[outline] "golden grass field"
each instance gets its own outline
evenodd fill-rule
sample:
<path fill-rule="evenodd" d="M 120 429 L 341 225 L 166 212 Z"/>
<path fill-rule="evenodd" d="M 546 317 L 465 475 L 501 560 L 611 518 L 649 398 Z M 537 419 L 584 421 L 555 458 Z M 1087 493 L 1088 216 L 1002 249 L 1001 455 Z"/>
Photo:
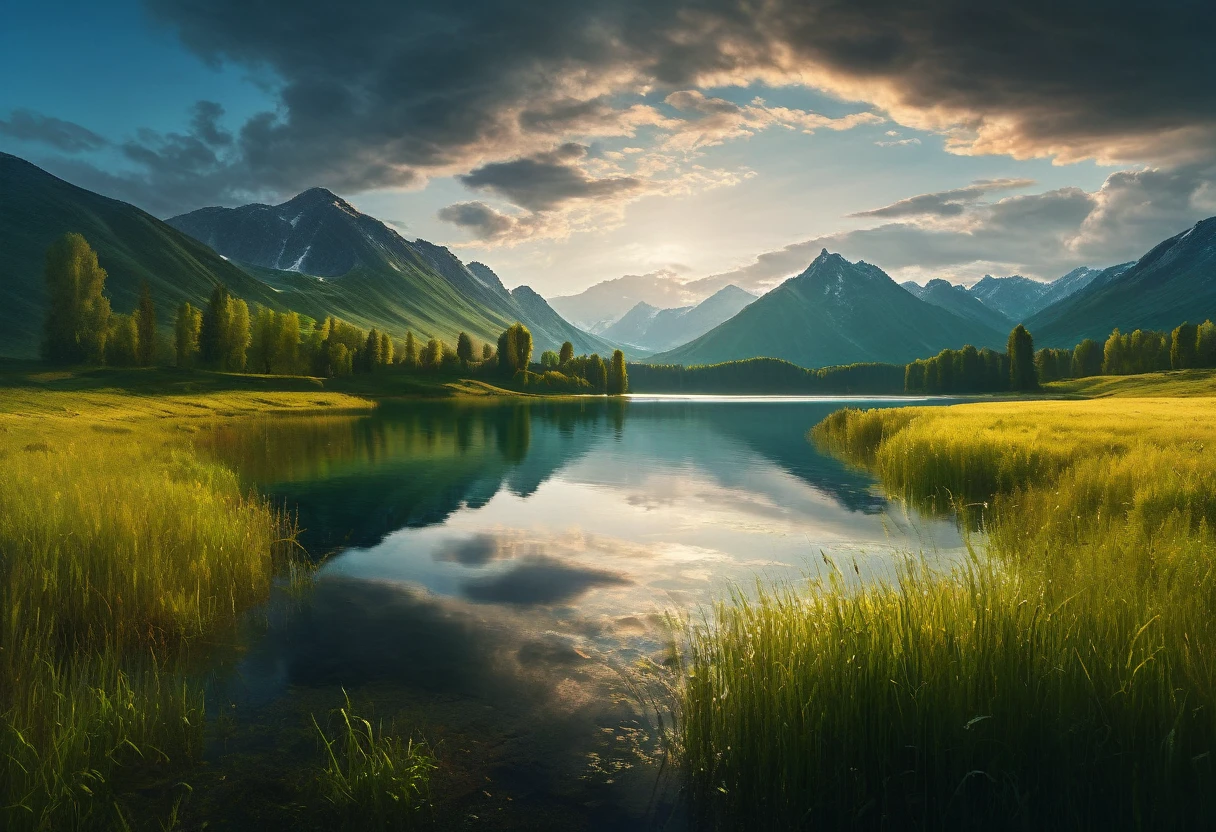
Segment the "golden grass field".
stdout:
<path fill-rule="evenodd" d="M 912 552 L 896 585 L 859 587 L 846 564 L 826 583 L 763 590 L 756 602 L 737 598 L 718 605 L 707 626 L 688 632 L 678 740 L 694 784 L 694 805 L 714 822 L 730 828 L 1207 828 L 1216 818 L 1216 538 L 1216 397 L 1174 397 L 1187 380 L 1165 375 L 1084 386 L 1093 391 L 1159 395 L 1070 401 L 1005 401 L 922 408 L 838 412 L 813 429 L 814 441 L 876 474 L 887 492 L 934 511 L 971 504 L 972 558 L 947 574 L 932 571 Z"/>

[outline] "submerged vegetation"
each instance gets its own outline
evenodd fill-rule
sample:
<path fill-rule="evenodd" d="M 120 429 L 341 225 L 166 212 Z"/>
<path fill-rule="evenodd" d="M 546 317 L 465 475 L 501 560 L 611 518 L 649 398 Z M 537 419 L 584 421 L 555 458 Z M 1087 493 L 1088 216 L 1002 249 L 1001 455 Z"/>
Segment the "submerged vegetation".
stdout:
<path fill-rule="evenodd" d="M 895 585 L 857 586 L 847 565 L 808 591 L 773 589 L 717 606 L 707 626 L 689 634 L 679 737 L 699 812 L 727 827 L 1002 828 L 1199 828 L 1216 820 L 1216 539 L 1216 400 L 1127 398 L 1084 402 L 991 403 L 938 408 L 838 412 L 815 428 L 813 437 L 836 453 L 875 471 L 888 491 L 917 504 L 946 510 L 970 502 L 983 535 L 966 561 L 944 571 L 910 558 Z"/>

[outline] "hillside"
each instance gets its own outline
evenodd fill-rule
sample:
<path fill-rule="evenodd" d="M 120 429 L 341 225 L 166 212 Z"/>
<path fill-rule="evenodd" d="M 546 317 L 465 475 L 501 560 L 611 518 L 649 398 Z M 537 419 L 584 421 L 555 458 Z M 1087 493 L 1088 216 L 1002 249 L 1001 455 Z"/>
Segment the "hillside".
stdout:
<path fill-rule="evenodd" d="M 107 290 L 115 311 L 128 312 L 135 308 L 141 282 L 147 281 L 156 300 L 161 325 L 169 326 L 176 307 L 186 299 L 196 304 L 205 301 L 215 283 L 222 282 L 244 299 L 281 309 L 285 306 L 274 290 L 222 258 L 215 251 L 131 205 L 76 187 L 17 157 L 0 152 L 0 248 L 3 252 L 3 264 L 0 268 L 0 356 L 35 357 L 41 341 L 46 299 L 43 271 L 45 251 L 55 239 L 68 232 L 81 232 L 98 252 L 100 263 L 108 271 Z"/>
<path fill-rule="evenodd" d="M 781 358 L 806 368 L 862 362 L 902 363 L 969 343 L 979 346 L 1003 346 L 1007 334 L 917 299 L 878 268 L 863 262 L 853 263 L 824 249 L 805 271 L 747 306 L 734 317 L 686 345 L 652 357 L 651 363 L 710 364 L 761 356 Z"/>
<path fill-rule="evenodd" d="M 950 283 L 942 278 L 929 281 L 919 292 L 914 292 L 921 300 L 997 331 L 1007 331 L 1013 328 L 1014 323 L 1000 312 L 990 307 L 962 286 Z"/>
<path fill-rule="evenodd" d="M 1026 322 L 1038 346 L 1070 347 L 1085 338 L 1105 339 L 1115 326 L 1126 332 L 1137 328 L 1170 329 L 1185 321 L 1200 322 L 1206 319 L 1216 319 L 1216 216 L 1201 221 L 1190 229 L 1162 242 L 1133 264 L 1111 267 L 1093 278 L 1085 288 L 1034 316 Z"/>
<path fill-rule="evenodd" d="M 408 329 L 425 338 L 435 336 L 453 344 L 460 330 L 481 341 L 493 341 L 506 326 L 519 319 L 533 331 L 536 351 L 558 349 L 563 341 L 571 340 L 577 351 L 611 352 L 612 344 L 584 333 L 559 317 L 540 296 L 525 287 L 509 292 L 491 268 L 479 263 L 465 264 L 448 249 L 423 240 L 408 241 L 381 221 L 362 213 L 326 189 L 313 188 L 279 205 L 250 205 L 237 208 L 206 208 L 169 219 L 169 223 L 201 240 L 284 292 L 284 301 L 309 314 L 325 309 L 365 327 L 374 325 L 401 336 Z"/>

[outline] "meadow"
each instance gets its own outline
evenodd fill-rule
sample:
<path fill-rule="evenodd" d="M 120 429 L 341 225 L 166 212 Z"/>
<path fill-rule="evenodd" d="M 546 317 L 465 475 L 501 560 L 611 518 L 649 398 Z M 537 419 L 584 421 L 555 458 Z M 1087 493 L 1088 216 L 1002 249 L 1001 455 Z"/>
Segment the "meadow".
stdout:
<path fill-rule="evenodd" d="M 1100 380 L 1101 393 L 1125 397 L 1082 401 L 1014 401 L 878 411 L 840 410 L 813 429 L 812 440 L 876 474 L 887 492 L 928 510 L 955 511 L 973 530 L 969 558 L 948 572 L 932 570 L 910 552 L 897 583 L 861 586 L 848 564 L 835 564 L 834 578 L 805 587 L 762 587 L 757 599 L 727 598 L 687 632 L 677 745 L 690 777 L 694 807 L 702 823 L 734 828 L 1200 828 L 1216 822 L 1216 576 L 1216 398 L 1176 396 L 1195 382 L 1207 393 L 1210 374 Z M 1071 386 L 1096 393 L 1092 383 Z"/>
<path fill-rule="evenodd" d="M 176 391 L 156 370 L 106 374 L 29 373 L 7 366 L 0 408 L 0 617 L 0 825 L 7 830 L 61 830 L 138 827 L 129 798 L 143 787 L 183 777 L 201 753 L 206 725 L 203 678 L 210 658 L 226 645 L 244 615 L 268 599 L 273 583 L 296 572 L 294 519 L 282 510 L 244 492 L 234 471 L 196 452 L 193 438 L 233 419 L 287 413 L 368 411 L 371 401 L 320 389 L 315 380 L 273 381 L 217 374 L 178 375 Z M 374 802 L 369 808 L 379 821 L 406 822 L 417 807 L 430 769 L 427 752 L 361 720 L 345 706 L 346 734 L 318 737 L 317 782 L 336 823 L 360 817 L 362 803 L 381 783 L 386 793 L 412 796 L 403 814 Z M 159 823 L 172 827 L 176 806 L 153 807 Z"/>

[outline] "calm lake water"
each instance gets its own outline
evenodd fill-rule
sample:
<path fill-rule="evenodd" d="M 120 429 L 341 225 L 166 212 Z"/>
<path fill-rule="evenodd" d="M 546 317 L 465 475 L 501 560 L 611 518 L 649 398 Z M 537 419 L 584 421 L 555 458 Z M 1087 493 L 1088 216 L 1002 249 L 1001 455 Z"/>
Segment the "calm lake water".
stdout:
<path fill-rule="evenodd" d="M 341 704 L 343 689 L 361 706 L 436 746 L 444 765 L 433 786 L 443 826 L 459 828 L 609 829 L 683 828 L 678 781 L 663 766 L 656 711 L 645 703 L 663 677 L 657 670 L 671 657 L 668 617 L 698 616 L 712 600 L 763 582 L 803 581 L 826 573 L 825 557 L 865 580 L 889 578 L 901 552 L 955 558 L 963 545 L 954 523 L 910 513 L 882 497 L 869 477 L 817 452 L 805 437 L 810 426 L 843 405 L 896 406 L 908 400 L 678 397 L 636 397 L 626 401 L 503 403 L 471 401 L 387 405 L 373 416 L 292 418 L 219 428 L 207 443 L 257 490 L 298 513 L 304 546 L 322 563 L 312 590 L 280 595 L 236 662 L 216 682 L 232 737 L 215 743 L 210 756 L 248 779 L 309 752 L 309 735 L 292 728 Z"/>

